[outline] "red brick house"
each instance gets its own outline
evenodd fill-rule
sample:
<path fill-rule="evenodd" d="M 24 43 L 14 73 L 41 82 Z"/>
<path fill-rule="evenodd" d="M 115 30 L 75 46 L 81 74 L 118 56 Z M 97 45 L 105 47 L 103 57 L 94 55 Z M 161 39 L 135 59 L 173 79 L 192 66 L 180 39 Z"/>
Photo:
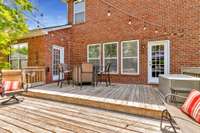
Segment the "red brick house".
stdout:
<path fill-rule="evenodd" d="M 109 62 L 112 62 L 112 82 L 125 83 L 151 84 L 158 83 L 158 74 L 176 73 L 180 73 L 182 67 L 200 67 L 200 13 L 199 8 L 200 4 L 199 0 L 189 0 L 191 1 L 178 0 L 174 1 L 170 0 L 139 0 L 86 0 L 78 1 L 68 0 L 68 25 L 48 28 L 33 31 L 19 42 L 27 42 L 29 51 L 28 56 L 28 66 L 45 66 L 49 68 L 47 81 L 50 82 L 57 79 L 55 65 L 58 63 L 66 63 L 72 65 L 87 62 L 104 65 Z"/>

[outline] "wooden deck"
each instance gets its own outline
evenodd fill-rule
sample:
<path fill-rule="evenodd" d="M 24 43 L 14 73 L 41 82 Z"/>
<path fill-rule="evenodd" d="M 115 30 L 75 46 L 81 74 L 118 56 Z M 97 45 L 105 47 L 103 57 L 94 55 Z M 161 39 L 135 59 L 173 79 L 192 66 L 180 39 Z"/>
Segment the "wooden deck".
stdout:
<path fill-rule="evenodd" d="M 32 98 L 25 97 L 24 102 L 7 106 L 0 105 L 0 133 L 52 133 L 112 133 L 160 133 L 159 124 L 160 123 L 158 120 L 141 117 L 136 116 L 128 114 L 118 113 L 115 112 L 80 106 L 62 103 L 44 100 Z"/>
<path fill-rule="evenodd" d="M 64 85 L 63 88 L 59 88 L 56 84 L 49 84 L 47 85 L 38 87 L 30 89 L 28 94 L 25 95 L 29 96 L 63 102 L 77 104 L 81 105 L 94 107 L 99 108 L 110 110 L 118 111 L 140 115 L 145 116 L 157 118 L 160 118 L 161 111 L 164 109 L 159 93 L 156 88 L 150 87 L 152 86 L 138 85 L 131 85 L 113 84 L 113 85 L 109 87 L 105 87 L 105 85 L 101 85 L 97 87 L 89 86 L 84 86 L 81 88 L 78 86 Z"/>

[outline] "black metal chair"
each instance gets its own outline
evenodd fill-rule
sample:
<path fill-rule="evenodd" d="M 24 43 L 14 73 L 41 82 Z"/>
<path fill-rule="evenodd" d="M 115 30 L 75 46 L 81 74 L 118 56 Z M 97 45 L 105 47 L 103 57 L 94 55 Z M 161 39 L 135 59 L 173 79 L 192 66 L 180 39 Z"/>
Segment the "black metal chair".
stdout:
<path fill-rule="evenodd" d="M 65 81 L 65 76 L 67 79 L 69 85 L 69 78 L 71 77 L 69 77 L 71 70 L 69 69 L 69 65 L 67 64 L 58 64 L 57 69 L 58 67 L 58 78 L 57 87 L 58 85 L 61 89 L 64 81 Z"/>
<path fill-rule="evenodd" d="M 100 66 L 97 66 L 96 71 L 96 78 L 97 82 L 96 80 L 96 87 L 100 81 L 100 83 L 105 82 L 107 87 L 109 85 L 110 86 L 111 85 L 111 81 L 110 72 L 111 63 L 109 63 L 105 66 L 104 70 L 101 69 L 104 67 Z"/>

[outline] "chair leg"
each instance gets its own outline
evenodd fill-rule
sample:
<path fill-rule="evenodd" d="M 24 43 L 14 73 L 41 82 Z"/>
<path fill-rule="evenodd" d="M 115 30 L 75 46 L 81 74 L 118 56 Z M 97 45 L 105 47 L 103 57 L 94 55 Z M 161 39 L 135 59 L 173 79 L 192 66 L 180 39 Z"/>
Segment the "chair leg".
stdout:
<path fill-rule="evenodd" d="M 60 82 L 58 79 L 57 86 L 59 86 Z"/>
<path fill-rule="evenodd" d="M 111 86 L 111 81 L 110 74 L 108 74 L 108 76 L 109 86 Z"/>
<path fill-rule="evenodd" d="M 164 116 L 166 110 L 163 110 L 162 112 L 160 125 L 160 130 L 162 130 L 162 127 Z"/>
<path fill-rule="evenodd" d="M 106 83 L 106 87 L 108 87 L 108 81 L 109 83 L 108 79 L 108 75 L 106 75 L 106 81 L 105 79 Z"/>
<path fill-rule="evenodd" d="M 172 120 L 171 116 L 167 110 L 163 110 L 162 112 L 160 126 L 160 130 L 162 130 L 163 119 L 164 120 L 165 119 L 169 121 L 172 128 L 173 128 L 174 132 L 174 133 L 178 133 L 177 132 L 174 125 L 173 124 L 173 118 Z"/>
<path fill-rule="evenodd" d="M 62 88 L 63 82 L 63 80 L 61 80 L 60 83 L 60 88 Z"/>
<path fill-rule="evenodd" d="M 19 99 L 14 95 L 12 96 L 7 100 L 2 102 L 2 103 L 0 104 L 5 105 L 12 100 L 14 100 L 18 103 L 24 101 Z"/>

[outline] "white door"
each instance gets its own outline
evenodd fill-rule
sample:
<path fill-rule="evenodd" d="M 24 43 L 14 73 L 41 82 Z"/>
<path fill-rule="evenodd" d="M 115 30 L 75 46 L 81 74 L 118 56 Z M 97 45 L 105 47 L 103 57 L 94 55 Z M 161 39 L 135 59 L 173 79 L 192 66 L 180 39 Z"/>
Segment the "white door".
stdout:
<path fill-rule="evenodd" d="M 52 77 L 55 82 L 56 79 L 57 81 L 59 77 L 59 73 L 58 70 L 57 65 L 61 63 L 64 63 L 64 47 L 60 47 L 60 46 L 53 45 L 52 50 Z"/>
<path fill-rule="evenodd" d="M 154 41 L 148 42 L 148 83 L 153 84 L 158 84 L 159 82 L 159 75 L 162 74 L 169 74 L 170 70 L 170 42 L 169 40 L 165 40 L 163 41 Z"/>

